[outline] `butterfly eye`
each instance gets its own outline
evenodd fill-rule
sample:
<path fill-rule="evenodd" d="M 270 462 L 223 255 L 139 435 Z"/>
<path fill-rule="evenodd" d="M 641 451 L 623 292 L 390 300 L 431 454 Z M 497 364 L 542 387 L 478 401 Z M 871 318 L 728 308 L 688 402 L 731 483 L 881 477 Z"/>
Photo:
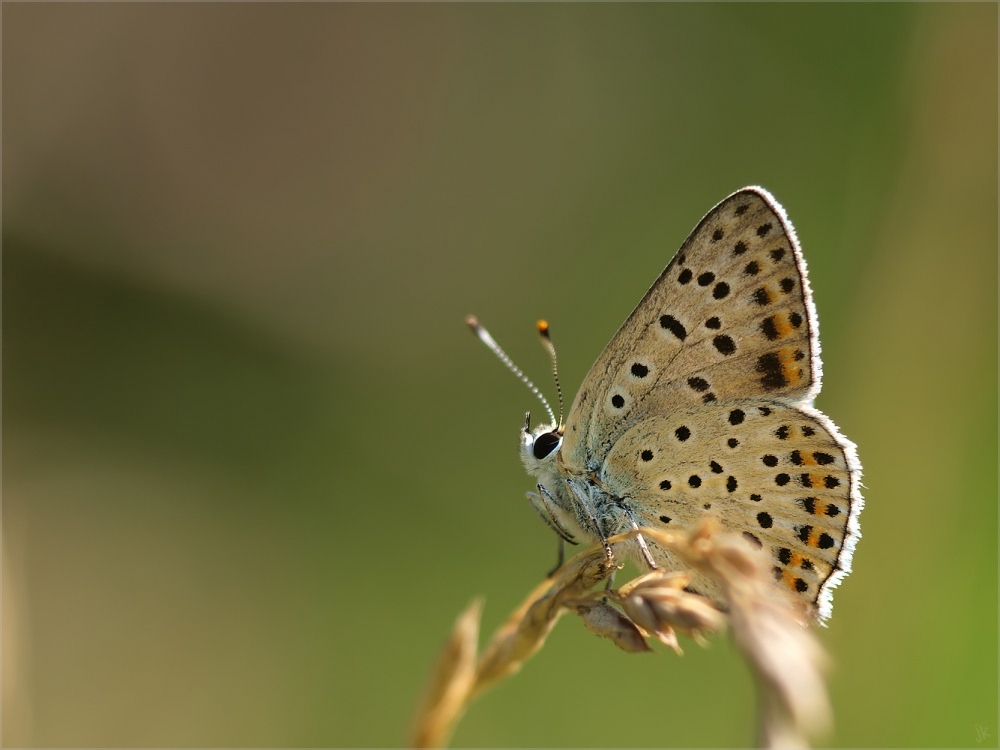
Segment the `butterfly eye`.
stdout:
<path fill-rule="evenodd" d="M 552 432 L 540 434 L 535 440 L 533 446 L 533 453 L 536 459 L 542 460 L 558 448 L 561 442 L 561 437 L 558 433 Z"/>

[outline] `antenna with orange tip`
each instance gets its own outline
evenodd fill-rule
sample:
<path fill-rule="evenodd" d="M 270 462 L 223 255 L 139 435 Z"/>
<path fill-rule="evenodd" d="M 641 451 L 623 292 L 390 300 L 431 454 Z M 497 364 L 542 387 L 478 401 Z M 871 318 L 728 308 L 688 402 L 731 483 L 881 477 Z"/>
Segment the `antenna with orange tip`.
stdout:
<path fill-rule="evenodd" d="M 549 354 L 552 364 L 552 370 L 553 376 L 557 390 L 559 407 L 559 418 L 556 431 L 562 434 L 563 428 L 564 404 L 563 393 L 559 378 L 556 351 L 550 335 L 549 325 L 547 321 L 543 319 L 537 322 L 537 328 L 542 338 L 543 344 Z"/>

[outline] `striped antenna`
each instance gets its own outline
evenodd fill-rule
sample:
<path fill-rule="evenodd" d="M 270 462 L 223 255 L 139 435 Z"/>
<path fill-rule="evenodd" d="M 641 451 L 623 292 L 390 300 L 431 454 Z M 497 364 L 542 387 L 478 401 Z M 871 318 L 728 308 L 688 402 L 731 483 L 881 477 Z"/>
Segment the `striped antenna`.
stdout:
<path fill-rule="evenodd" d="M 562 389 L 558 373 L 558 368 L 556 352 L 553 342 L 551 340 L 549 326 L 548 322 L 540 319 L 537 323 L 537 328 L 542 338 L 543 343 L 550 357 L 552 365 L 552 372 L 557 390 L 559 409 L 559 419 L 556 427 L 556 431 L 561 434 L 563 430 L 564 402 Z"/>
<path fill-rule="evenodd" d="M 473 315 L 466 318 L 466 323 L 473 332 L 507 367 L 511 371 L 538 397 L 547 412 L 552 423 L 556 424 L 556 417 L 548 401 L 534 384 L 512 361 L 506 353 L 502 350 L 489 333 L 478 321 Z"/>

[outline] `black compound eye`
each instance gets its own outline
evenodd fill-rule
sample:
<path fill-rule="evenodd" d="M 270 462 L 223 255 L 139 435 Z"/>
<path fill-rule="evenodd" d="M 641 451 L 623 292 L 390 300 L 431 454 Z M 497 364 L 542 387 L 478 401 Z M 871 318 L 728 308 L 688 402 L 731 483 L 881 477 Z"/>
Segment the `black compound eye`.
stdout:
<path fill-rule="evenodd" d="M 533 453 L 536 459 L 543 459 L 552 453 L 559 445 L 561 441 L 561 436 L 557 433 L 551 432 L 539 435 L 535 440 L 533 444 Z"/>

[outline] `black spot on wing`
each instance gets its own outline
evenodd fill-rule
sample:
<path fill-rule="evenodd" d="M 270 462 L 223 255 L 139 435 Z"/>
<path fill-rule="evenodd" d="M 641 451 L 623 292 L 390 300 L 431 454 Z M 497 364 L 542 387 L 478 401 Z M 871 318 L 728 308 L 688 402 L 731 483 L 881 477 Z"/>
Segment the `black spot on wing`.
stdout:
<path fill-rule="evenodd" d="M 688 387 L 698 392 L 703 392 L 709 389 L 709 382 L 700 377 L 692 377 L 687 380 Z"/>
<path fill-rule="evenodd" d="M 788 385 L 788 381 L 784 373 L 778 353 L 774 352 L 770 352 L 759 357 L 756 366 L 756 372 L 763 374 L 759 381 L 765 390 L 777 390 Z"/>
<path fill-rule="evenodd" d="M 686 340 L 687 332 L 684 326 L 675 318 L 671 315 L 665 314 L 660 317 L 659 322 L 660 326 L 671 333 L 681 341 Z"/>
<path fill-rule="evenodd" d="M 733 354 L 736 350 L 736 345 L 733 339 L 727 335 L 718 335 L 713 338 L 713 346 L 722 354 L 727 356 Z"/>

